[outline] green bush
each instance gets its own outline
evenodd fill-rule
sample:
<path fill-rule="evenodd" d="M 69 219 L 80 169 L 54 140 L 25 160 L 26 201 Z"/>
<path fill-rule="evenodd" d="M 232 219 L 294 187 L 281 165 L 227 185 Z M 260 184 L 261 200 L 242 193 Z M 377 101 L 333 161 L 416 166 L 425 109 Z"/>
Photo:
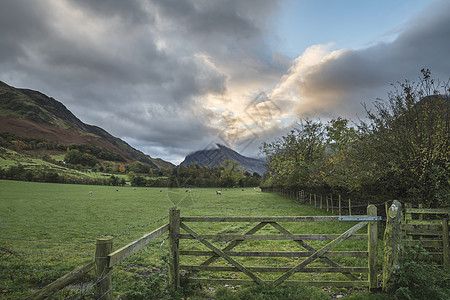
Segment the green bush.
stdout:
<path fill-rule="evenodd" d="M 409 247 L 405 249 L 402 262 L 400 267 L 394 274 L 393 280 L 394 294 L 397 299 L 450 299 L 450 270 L 437 267 L 431 260 L 430 254 L 420 245 Z"/>

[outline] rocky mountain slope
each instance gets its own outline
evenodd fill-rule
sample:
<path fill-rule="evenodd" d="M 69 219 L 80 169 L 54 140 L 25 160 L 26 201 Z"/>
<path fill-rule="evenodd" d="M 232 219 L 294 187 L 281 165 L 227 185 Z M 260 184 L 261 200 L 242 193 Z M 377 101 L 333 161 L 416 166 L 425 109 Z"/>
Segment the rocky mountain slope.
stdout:
<path fill-rule="evenodd" d="M 21 137 L 37 138 L 66 145 L 75 144 L 84 144 L 91 145 L 108 149 L 122 156 L 129 161 L 139 161 L 147 164 L 154 168 L 163 168 L 172 167 L 174 165 L 161 159 L 155 159 L 132 147 L 124 141 L 119 138 L 113 136 L 103 129 L 99 127 L 85 124 L 80 120 L 61 103 L 56 100 L 37 91 L 26 89 L 15 88 L 0 81 L 0 132 L 8 132 Z"/>

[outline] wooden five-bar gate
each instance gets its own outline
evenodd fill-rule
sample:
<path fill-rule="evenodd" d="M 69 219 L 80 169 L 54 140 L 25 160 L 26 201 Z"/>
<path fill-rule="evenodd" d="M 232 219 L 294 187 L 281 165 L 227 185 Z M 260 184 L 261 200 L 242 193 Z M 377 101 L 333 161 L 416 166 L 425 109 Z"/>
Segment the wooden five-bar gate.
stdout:
<path fill-rule="evenodd" d="M 381 218 L 377 216 L 377 208 L 371 204 L 367 208 L 367 215 L 342 217 L 338 216 L 294 216 L 258 217 L 181 217 L 179 209 L 171 209 L 169 215 L 169 223 L 162 226 L 121 248 L 113 251 L 113 237 L 98 237 L 95 252 L 95 260 L 72 271 L 31 295 L 27 299 L 44 299 L 57 290 L 61 289 L 77 280 L 93 269 L 97 278 L 95 293 L 100 299 L 113 299 L 113 289 L 111 271 L 115 266 L 167 232 L 169 232 L 170 254 L 169 284 L 172 289 L 177 289 L 180 285 L 180 270 L 188 271 L 187 282 L 224 283 L 240 285 L 247 284 L 256 284 L 272 286 L 290 285 L 331 286 L 339 287 L 348 286 L 367 287 L 371 289 L 378 289 L 377 276 L 377 223 Z M 342 234 L 294 234 L 280 224 L 280 222 L 339 222 L 341 221 L 353 221 L 357 223 Z M 245 222 L 258 223 L 244 234 L 199 234 L 190 227 L 189 222 Z M 237 246 L 245 241 L 267 240 L 293 241 L 306 251 L 289 252 L 261 251 L 231 251 Z M 234 258 L 239 256 L 244 257 L 280 257 L 305 258 L 302 262 L 292 267 L 270 267 L 246 266 Z M 318 273 L 343 273 L 348 280 L 344 281 L 288 281 L 290 277 L 299 272 Z M 250 279 L 222 279 L 200 278 L 188 275 L 200 271 L 227 272 L 243 272 Z M 367 238 L 368 242 L 367 251 L 330 251 L 335 246 L 346 240 L 358 240 Z M 337 257 L 368 257 L 368 264 L 364 267 L 344 267 L 331 259 Z M 208 256 L 209 258 L 199 265 L 180 265 L 180 255 Z M 180 245 L 180 240 L 193 239 L 207 247 L 209 251 L 193 250 L 184 250 Z M 276 280 L 265 280 L 256 274 L 264 272 L 283 273 Z M 259 235 L 255 233 L 267 226 L 271 226 L 280 233 Z M 324 247 L 314 247 L 309 241 L 315 240 L 331 240 Z M 221 250 L 209 240 L 232 241 Z M 327 267 L 308 266 L 316 260 L 321 260 Z M 224 259 L 230 265 L 211 265 L 220 258 Z M 356 232 L 368 224 L 368 234 L 356 234 Z M 368 280 L 361 279 L 353 273 L 359 274 L 363 273 L 368 274 Z"/>
<path fill-rule="evenodd" d="M 180 284 L 180 274 L 182 270 L 188 271 L 183 280 L 192 283 L 204 283 L 244 285 L 258 284 L 275 287 L 282 284 L 289 285 L 334 286 L 338 287 L 351 286 L 367 287 L 372 290 L 378 288 L 377 275 L 378 240 L 377 223 L 381 218 L 377 216 L 377 208 L 370 204 L 367 209 L 367 215 L 342 217 L 336 216 L 290 216 L 268 217 L 180 217 L 180 210 L 172 209 L 169 216 L 169 236 L 171 256 L 169 285 L 176 290 Z M 357 221 L 355 225 L 341 234 L 294 234 L 280 224 L 280 222 L 341 222 L 343 221 Z M 257 223 L 254 227 L 244 234 L 201 234 L 192 229 L 191 222 L 244 222 Z M 293 252 L 257 251 L 233 251 L 234 248 L 245 241 L 264 240 L 293 241 L 300 246 L 302 251 Z M 246 266 L 234 257 L 280 257 L 305 258 L 295 266 L 273 267 Z M 347 281 L 310 281 L 288 280 L 295 274 L 300 272 L 309 273 L 340 273 L 346 276 Z M 367 251 L 331 251 L 335 246 L 348 239 L 368 239 Z M 237 279 L 199 278 L 196 274 L 200 271 L 225 272 L 243 272 L 249 279 Z M 368 257 L 368 263 L 366 267 L 344 267 L 331 259 L 335 257 Z M 184 250 L 180 240 L 194 239 L 210 250 Z M 180 265 L 180 257 L 185 255 L 208 258 L 198 265 Z M 264 280 L 257 273 L 269 272 L 282 273 L 274 280 Z M 274 234 L 255 234 L 265 226 L 272 226 L 280 233 Z M 330 240 L 325 246 L 319 247 L 310 245 L 312 240 Z M 222 250 L 213 244 L 213 241 L 230 241 Z M 319 259 L 327 267 L 317 267 L 307 266 Z M 225 260 L 229 265 L 211 265 L 220 258 Z M 356 234 L 356 232 L 367 225 L 367 234 Z M 359 275 L 363 273 L 368 274 L 367 279 L 362 279 L 352 273 Z"/>

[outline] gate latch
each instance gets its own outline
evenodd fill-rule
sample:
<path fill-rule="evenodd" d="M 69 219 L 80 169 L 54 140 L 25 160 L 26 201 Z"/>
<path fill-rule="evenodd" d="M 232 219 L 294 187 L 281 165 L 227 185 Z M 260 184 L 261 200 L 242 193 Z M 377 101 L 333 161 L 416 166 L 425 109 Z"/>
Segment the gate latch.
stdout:
<path fill-rule="evenodd" d="M 342 216 L 337 219 L 340 221 L 381 221 L 382 219 L 382 217 L 380 216 L 373 217 L 365 216 Z"/>

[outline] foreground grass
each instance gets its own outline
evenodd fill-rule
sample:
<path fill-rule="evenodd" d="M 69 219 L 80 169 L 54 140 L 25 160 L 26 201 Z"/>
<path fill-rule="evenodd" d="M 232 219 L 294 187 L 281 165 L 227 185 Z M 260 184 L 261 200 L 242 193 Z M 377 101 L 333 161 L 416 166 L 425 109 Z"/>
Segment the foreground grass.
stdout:
<path fill-rule="evenodd" d="M 95 237 L 106 235 L 114 235 L 114 250 L 119 248 L 166 223 L 169 209 L 175 205 L 181 208 L 181 216 L 266 216 L 325 215 L 324 211 L 298 205 L 295 201 L 281 197 L 275 194 L 263 193 L 253 189 L 230 189 L 217 196 L 214 189 L 193 189 L 189 194 L 183 189 L 117 187 L 55 184 L 7 181 L 0 180 L 0 225 L 1 267 L 2 297 L 14 299 L 18 295 L 28 294 L 32 292 L 29 288 L 42 287 L 82 264 L 92 261 L 95 248 Z M 122 295 L 128 291 L 131 283 L 165 274 L 167 266 L 167 248 L 164 236 L 114 269 L 115 295 Z M 341 233 L 353 225 L 345 222 L 335 223 L 320 222 L 316 223 L 297 223 L 281 224 L 294 233 Z M 297 251 L 301 248 L 295 242 L 257 241 L 247 241 L 234 249 L 238 251 Z M 190 226 L 199 233 L 244 233 L 257 223 L 197 223 Z M 251 258 L 236 259 L 246 265 L 273 266 L 293 266 L 299 263 L 299 259 Z M 365 250 L 366 241 L 346 241 L 335 250 Z M 230 272 L 217 273 L 201 272 L 197 276 L 223 278 L 246 278 L 242 274 Z M 193 241 L 183 240 L 180 245 L 185 249 L 207 250 L 203 246 Z M 354 266 L 363 266 L 367 263 L 365 259 L 352 258 L 346 262 L 342 259 L 336 261 Z M 315 280 L 343 280 L 340 274 L 323 274 Z M 202 257 L 182 257 L 182 264 L 200 264 Z M 276 234 L 276 230 L 267 225 L 257 234 Z M 294 279 L 311 280 L 312 274 L 296 274 Z M 273 279 L 281 274 L 259 274 L 265 279 Z M 318 241 L 309 243 L 317 248 L 327 241 Z M 86 287 L 93 278 L 88 276 L 85 280 Z M 197 299 L 212 297 L 200 293 Z M 227 243 L 216 242 L 220 249 Z M 223 265 L 224 261 L 218 261 L 216 265 Z M 233 292 L 230 297 L 239 296 Z M 226 289 L 221 295 L 228 294 Z"/>

